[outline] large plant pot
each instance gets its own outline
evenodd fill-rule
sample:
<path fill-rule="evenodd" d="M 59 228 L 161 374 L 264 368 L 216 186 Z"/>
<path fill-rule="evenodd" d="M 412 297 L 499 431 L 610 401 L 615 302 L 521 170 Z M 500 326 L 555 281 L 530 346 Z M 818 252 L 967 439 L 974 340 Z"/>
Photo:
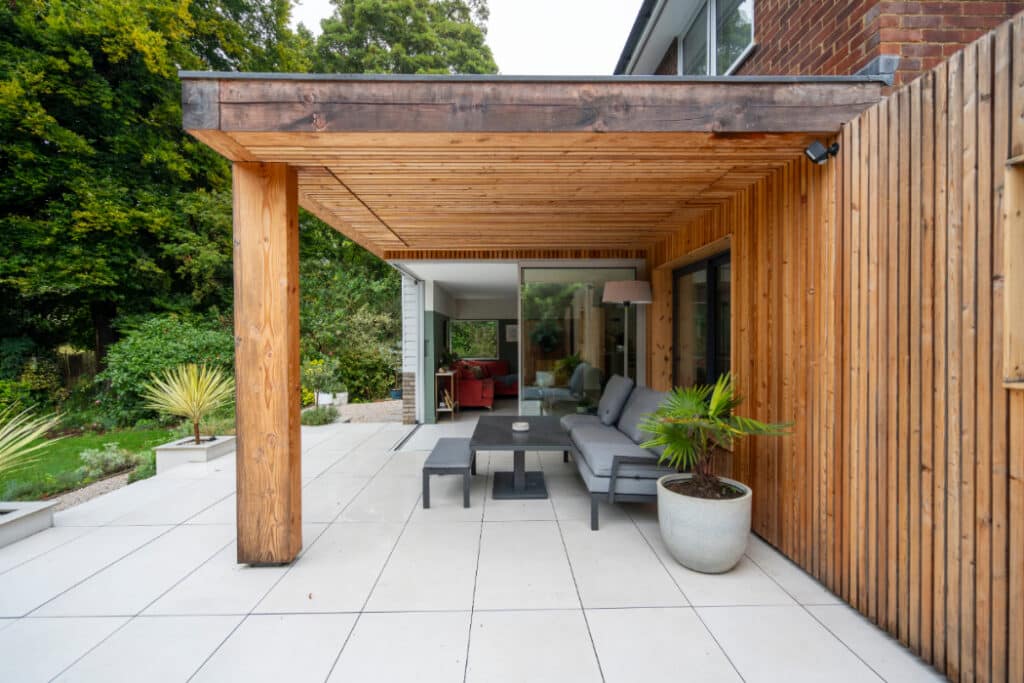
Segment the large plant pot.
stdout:
<path fill-rule="evenodd" d="M 722 573 L 730 570 L 740 561 L 746 549 L 750 532 L 752 492 L 750 488 L 739 482 L 725 478 L 719 479 L 745 492 L 743 496 L 727 500 L 702 499 L 676 493 L 664 487 L 667 482 L 690 479 L 691 474 L 674 474 L 661 477 L 657 483 L 657 503 L 661 535 L 672 556 L 686 568 L 705 573 Z"/>
<path fill-rule="evenodd" d="M 206 462 L 234 452 L 236 445 L 236 436 L 217 436 L 213 437 L 202 437 L 201 444 L 195 444 L 191 436 L 155 448 L 157 473 L 160 474 L 170 469 L 187 463 Z"/>

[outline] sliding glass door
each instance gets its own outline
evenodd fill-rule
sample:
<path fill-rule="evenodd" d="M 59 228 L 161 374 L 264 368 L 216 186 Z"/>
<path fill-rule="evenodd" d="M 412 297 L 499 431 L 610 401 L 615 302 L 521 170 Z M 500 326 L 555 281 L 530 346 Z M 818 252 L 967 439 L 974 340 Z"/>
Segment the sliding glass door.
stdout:
<path fill-rule="evenodd" d="M 729 252 L 691 264 L 674 272 L 674 366 L 673 379 L 675 386 L 713 383 L 720 375 L 730 371 L 730 348 L 731 308 L 730 285 L 731 274 Z"/>
<path fill-rule="evenodd" d="M 624 356 L 626 328 L 623 305 L 602 304 L 604 282 L 635 279 L 635 268 L 522 268 L 520 321 L 521 355 L 521 410 L 523 414 L 561 414 L 594 410 L 605 382 L 613 374 L 625 374 L 627 362 L 630 377 L 636 377 L 636 341 L 635 309 L 631 312 L 629 324 L 629 359 Z"/>

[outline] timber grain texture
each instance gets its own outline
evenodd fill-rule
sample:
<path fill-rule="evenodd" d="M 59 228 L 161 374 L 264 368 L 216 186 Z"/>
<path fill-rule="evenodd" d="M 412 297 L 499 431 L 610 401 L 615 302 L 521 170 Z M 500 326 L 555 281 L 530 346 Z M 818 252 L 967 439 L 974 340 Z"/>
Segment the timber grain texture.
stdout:
<path fill-rule="evenodd" d="M 1024 152 L 1024 18 L 1021 14 L 850 121 L 839 134 L 840 156 L 822 168 L 795 160 L 688 223 L 649 251 L 656 297 L 672 295 L 665 273 L 708 244 L 729 237 L 732 257 L 732 368 L 748 414 L 761 419 L 794 421 L 793 435 L 782 439 L 753 439 L 736 447 L 731 474 L 753 485 L 755 531 L 953 681 L 1024 683 L 1024 392 L 1005 380 L 1004 364 L 1016 358 L 1005 346 L 1024 319 L 1017 268 L 1024 258 L 1024 242 L 1015 242 L 1012 231 L 1020 229 L 1020 176 L 1014 163 Z M 654 303 L 650 323 L 650 383 L 661 390 L 671 385 L 672 309 Z"/>
<path fill-rule="evenodd" d="M 283 164 L 237 162 L 233 168 L 234 196 L 234 244 L 237 429 L 237 562 L 256 565 L 292 562 L 301 549 L 301 487 L 299 326 L 297 180 L 295 171 Z"/>

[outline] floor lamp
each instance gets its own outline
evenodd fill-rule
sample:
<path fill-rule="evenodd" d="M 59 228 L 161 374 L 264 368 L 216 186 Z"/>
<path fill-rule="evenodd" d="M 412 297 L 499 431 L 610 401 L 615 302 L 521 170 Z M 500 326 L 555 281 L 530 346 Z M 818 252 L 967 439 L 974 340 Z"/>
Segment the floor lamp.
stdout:
<path fill-rule="evenodd" d="M 623 304 L 625 313 L 624 324 L 624 377 L 629 378 L 628 362 L 629 342 L 629 304 L 652 304 L 652 297 L 650 283 L 646 281 L 632 280 L 626 281 L 611 281 L 605 283 L 602 299 L 602 303 L 608 303 Z"/>

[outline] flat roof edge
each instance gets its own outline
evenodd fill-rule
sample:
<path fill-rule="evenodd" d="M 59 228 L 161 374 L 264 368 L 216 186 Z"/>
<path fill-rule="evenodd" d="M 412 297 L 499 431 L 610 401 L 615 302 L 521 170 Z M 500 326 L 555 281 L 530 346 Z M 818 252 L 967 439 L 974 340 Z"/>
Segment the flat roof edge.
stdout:
<path fill-rule="evenodd" d="M 722 76 L 680 76 L 620 75 L 597 76 L 456 74 L 339 74 L 205 71 L 179 70 L 178 75 L 180 79 L 197 80 L 275 80 L 284 81 L 419 82 L 458 83 L 462 82 L 527 83 L 709 83 L 728 84 L 732 83 L 783 84 L 803 83 L 810 84 L 842 84 L 875 83 L 888 85 L 887 77 L 877 75 L 815 76 L 770 76 L 766 75 Z"/>

